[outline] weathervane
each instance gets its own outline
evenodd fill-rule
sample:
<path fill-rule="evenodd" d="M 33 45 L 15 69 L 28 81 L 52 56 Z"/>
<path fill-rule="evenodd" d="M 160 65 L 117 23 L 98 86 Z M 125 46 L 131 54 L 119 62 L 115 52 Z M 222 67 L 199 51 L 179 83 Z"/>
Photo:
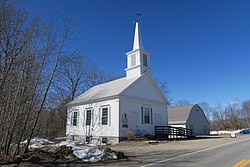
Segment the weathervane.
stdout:
<path fill-rule="evenodd" d="M 139 18 L 141 15 L 141 14 L 137 12 L 136 14 L 136 18 L 135 22 L 139 22 Z"/>

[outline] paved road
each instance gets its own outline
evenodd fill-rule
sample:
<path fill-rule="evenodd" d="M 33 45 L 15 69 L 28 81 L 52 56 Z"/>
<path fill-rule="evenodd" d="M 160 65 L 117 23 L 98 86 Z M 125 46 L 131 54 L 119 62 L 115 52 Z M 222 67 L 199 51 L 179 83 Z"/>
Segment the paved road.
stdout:
<path fill-rule="evenodd" d="M 179 155 L 179 156 L 164 160 L 149 164 L 145 165 L 144 166 L 144 167 L 149 166 L 156 166 L 161 167 L 165 166 L 174 167 L 209 167 L 213 166 L 220 167 L 233 167 L 234 165 L 238 167 L 236 164 L 240 164 L 240 160 L 242 165 L 245 162 L 245 166 L 250 166 L 250 162 L 245 161 L 250 159 L 250 140 L 249 138 L 238 141 L 236 141 L 209 148 L 196 151 L 185 154 Z M 246 160 L 244 161 L 241 160 Z"/>
<path fill-rule="evenodd" d="M 244 136 L 246 137 L 236 139 L 228 140 L 226 142 L 222 140 L 218 141 L 218 144 L 208 146 L 198 147 L 192 149 L 192 144 L 188 147 L 183 147 L 183 149 L 174 149 L 169 147 L 165 149 L 166 148 L 158 148 L 158 150 L 151 150 L 147 151 L 143 150 L 142 151 L 138 150 L 127 152 L 131 157 L 127 160 L 114 161 L 110 161 L 102 163 L 93 164 L 90 166 L 128 166 L 159 167 L 232 167 L 236 164 L 240 162 L 243 164 L 244 162 L 249 164 L 244 166 L 250 166 L 250 158 L 250 136 Z M 239 167 L 238 165 L 234 167 Z"/>

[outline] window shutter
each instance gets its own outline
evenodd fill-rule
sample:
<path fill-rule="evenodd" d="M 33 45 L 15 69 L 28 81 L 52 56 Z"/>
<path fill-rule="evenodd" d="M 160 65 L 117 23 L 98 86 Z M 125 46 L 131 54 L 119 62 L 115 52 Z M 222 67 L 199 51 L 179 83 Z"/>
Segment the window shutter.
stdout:
<path fill-rule="evenodd" d="M 153 117 L 152 108 L 150 108 L 151 116 L 151 124 L 153 124 Z"/>
<path fill-rule="evenodd" d="M 111 125 L 111 107 L 109 107 L 108 114 L 108 123 L 110 127 Z"/>
<path fill-rule="evenodd" d="M 142 125 L 144 121 L 143 114 L 143 107 L 141 107 L 141 111 L 142 121 Z"/>

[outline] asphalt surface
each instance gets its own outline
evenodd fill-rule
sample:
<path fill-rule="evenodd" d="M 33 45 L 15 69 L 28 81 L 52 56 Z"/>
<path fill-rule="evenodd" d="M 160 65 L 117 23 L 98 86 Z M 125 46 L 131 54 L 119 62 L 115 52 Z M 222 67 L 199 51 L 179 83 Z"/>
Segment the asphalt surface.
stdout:
<path fill-rule="evenodd" d="M 156 149 L 149 149 L 149 151 L 142 150 L 142 151 L 134 149 L 124 152 L 130 157 L 126 160 L 110 161 L 93 164 L 89 166 L 129 166 L 157 167 L 232 167 L 238 163 L 245 162 L 245 166 L 249 166 L 250 167 L 250 160 L 248 165 L 247 164 L 250 159 L 250 135 L 241 138 L 233 139 L 229 139 L 221 143 L 214 144 L 209 146 L 204 145 L 204 147 L 196 147 L 196 143 L 195 141 L 189 147 L 185 147 L 176 149 L 169 147 L 164 148 L 164 144 Z M 215 138 L 214 143 L 217 142 Z M 239 167 L 238 165 L 234 167 Z"/>
<path fill-rule="evenodd" d="M 156 166 L 161 167 L 165 166 L 174 167 L 209 167 L 213 166 L 220 167 L 232 167 L 238 163 L 243 160 L 249 160 L 250 158 L 250 138 L 246 139 L 229 143 L 220 145 L 213 147 L 200 150 L 188 153 L 189 154 L 183 154 L 173 158 L 167 159 L 144 165 L 145 166 Z M 250 166 L 249 162 L 248 165 L 245 166 Z"/>

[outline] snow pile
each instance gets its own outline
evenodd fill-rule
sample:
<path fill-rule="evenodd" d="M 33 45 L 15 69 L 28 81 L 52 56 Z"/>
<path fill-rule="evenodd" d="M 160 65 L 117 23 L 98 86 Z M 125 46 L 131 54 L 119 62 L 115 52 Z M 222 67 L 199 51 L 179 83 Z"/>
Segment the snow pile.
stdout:
<path fill-rule="evenodd" d="M 77 146 L 74 141 L 63 141 L 57 145 L 60 146 L 64 145 L 72 147 L 73 154 L 79 158 L 80 159 L 86 162 L 96 162 L 101 160 L 116 159 L 118 158 L 116 154 L 111 150 L 107 148 L 99 148 L 96 146 Z"/>
<path fill-rule="evenodd" d="M 55 140 L 65 140 L 67 138 L 65 137 L 59 137 L 55 138 Z"/>
<path fill-rule="evenodd" d="M 50 144 L 49 147 L 53 147 L 57 148 L 63 146 L 72 147 L 73 154 L 77 157 L 83 161 L 88 162 L 96 162 L 101 160 L 118 159 L 117 154 L 117 153 L 113 151 L 109 148 L 104 148 L 98 147 L 94 145 L 90 145 L 78 146 L 75 142 L 70 140 L 61 142 L 56 144 L 52 144 L 55 142 L 52 142 L 47 139 L 37 138 L 35 138 L 30 141 L 30 148 L 40 148 Z M 27 144 L 27 140 L 26 140 L 21 143 L 23 144 Z"/>
<path fill-rule="evenodd" d="M 219 131 L 210 131 L 210 135 L 215 135 L 228 134 L 230 135 L 232 133 L 236 134 L 240 133 L 241 130 L 236 130 L 228 131 L 223 130 Z"/>
<path fill-rule="evenodd" d="M 48 140 L 49 139 L 37 138 L 33 138 L 35 139 L 31 139 L 30 144 L 30 146 L 28 147 L 33 148 L 38 148 L 42 147 L 47 144 L 51 144 L 55 143 Z M 22 144 L 27 144 L 28 141 L 26 140 L 22 142 L 20 143 Z"/>

